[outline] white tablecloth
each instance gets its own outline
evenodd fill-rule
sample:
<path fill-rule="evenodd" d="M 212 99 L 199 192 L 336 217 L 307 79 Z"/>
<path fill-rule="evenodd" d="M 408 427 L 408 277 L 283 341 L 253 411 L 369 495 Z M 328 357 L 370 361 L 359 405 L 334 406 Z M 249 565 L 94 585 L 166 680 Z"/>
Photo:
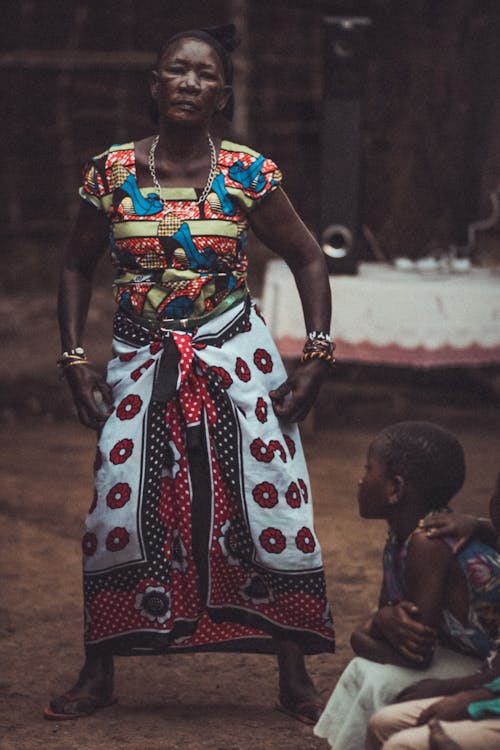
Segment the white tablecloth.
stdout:
<path fill-rule="evenodd" d="M 344 361 L 417 366 L 421 367 L 500 364 L 500 273 L 495 270 L 473 268 L 469 272 L 459 273 L 401 271 L 383 263 L 363 263 L 356 276 L 330 276 L 333 305 L 333 331 L 337 344 L 337 356 Z M 282 260 L 272 260 L 266 270 L 261 306 L 271 332 L 283 356 L 288 357 L 300 356 L 305 330 L 300 302 L 292 274 Z"/>

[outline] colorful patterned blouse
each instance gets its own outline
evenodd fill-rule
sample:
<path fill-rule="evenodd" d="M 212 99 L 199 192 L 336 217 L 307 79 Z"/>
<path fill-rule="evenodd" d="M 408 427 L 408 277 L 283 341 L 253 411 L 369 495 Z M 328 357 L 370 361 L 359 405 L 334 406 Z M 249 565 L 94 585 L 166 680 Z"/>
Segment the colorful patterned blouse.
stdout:
<path fill-rule="evenodd" d="M 477 539 L 472 539 L 456 556 L 456 560 L 463 572 L 469 592 L 469 604 L 468 623 L 460 623 L 449 610 L 443 610 L 440 634 L 444 642 L 452 647 L 485 658 L 492 649 L 500 633 L 500 553 Z M 422 533 L 418 527 L 403 544 L 390 531 L 385 545 L 383 560 L 384 587 L 391 602 L 395 603 L 407 598 L 405 578 L 406 561 L 409 543 L 414 533 Z M 456 539 L 443 536 L 443 541 L 452 549 Z"/>
<path fill-rule="evenodd" d="M 223 140 L 218 156 L 218 170 L 212 185 L 212 191 L 200 206 L 197 201 L 201 191 L 191 188 L 162 188 L 160 197 L 155 187 L 137 187 L 134 143 L 113 146 L 90 161 L 85 168 L 83 185 L 79 189 L 80 196 L 106 215 L 109 220 L 112 261 L 119 271 L 114 283 L 115 297 L 121 308 L 147 318 L 184 318 L 203 315 L 211 311 L 231 292 L 245 285 L 248 260 L 244 249 L 249 226 L 248 215 L 256 204 L 280 184 L 282 175 L 275 163 L 245 146 Z"/>

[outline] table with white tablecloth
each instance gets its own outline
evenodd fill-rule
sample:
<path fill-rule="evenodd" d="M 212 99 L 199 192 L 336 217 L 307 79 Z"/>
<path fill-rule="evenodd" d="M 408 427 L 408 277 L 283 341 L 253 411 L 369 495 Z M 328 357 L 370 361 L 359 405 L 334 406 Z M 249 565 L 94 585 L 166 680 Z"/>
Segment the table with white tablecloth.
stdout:
<path fill-rule="evenodd" d="M 473 268 L 463 273 L 403 271 L 384 263 L 361 263 L 358 274 L 351 276 L 330 276 L 333 306 L 333 331 L 337 344 L 336 354 L 340 361 L 418 367 L 478 366 L 500 364 L 500 274 L 497 269 Z M 300 356 L 304 340 L 305 329 L 299 297 L 292 274 L 283 260 L 273 260 L 268 264 L 265 275 L 261 306 L 268 325 L 282 355 L 287 359 Z"/>

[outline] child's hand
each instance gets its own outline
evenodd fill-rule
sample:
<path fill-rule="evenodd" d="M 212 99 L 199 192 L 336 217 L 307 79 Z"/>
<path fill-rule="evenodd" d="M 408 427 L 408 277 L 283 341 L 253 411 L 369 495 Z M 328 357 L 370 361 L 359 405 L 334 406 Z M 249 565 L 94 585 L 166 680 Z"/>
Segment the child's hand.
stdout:
<path fill-rule="evenodd" d="M 399 604 L 380 608 L 373 618 L 373 626 L 393 647 L 407 658 L 417 663 L 421 663 L 431 658 L 436 643 L 437 633 L 434 629 L 421 623 L 416 619 L 418 615 L 418 607 L 411 602 L 402 600 Z"/>
<path fill-rule="evenodd" d="M 459 745 L 445 733 L 439 721 L 434 719 L 429 722 L 429 750 L 462 750 L 461 746 Z"/>
<path fill-rule="evenodd" d="M 447 696 L 438 700 L 423 710 L 417 720 L 416 724 L 420 726 L 424 725 L 432 719 L 450 721 L 454 721 L 468 717 L 467 708 L 470 702 L 468 698 L 464 699 L 462 696 L 468 695 L 465 693 L 459 693 L 452 696 Z"/>
<path fill-rule="evenodd" d="M 480 523 L 485 523 L 485 519 L 479 519 L 473 516 L 456 512 L 435 512 L 428 515 L 419 522 L 419 528 L 425 531 L 426 535 L 430 538 L 446 536 L 456 537 L 457 541 L 453 547 L 454 554 L 458 553 L 478 531 Z"/>

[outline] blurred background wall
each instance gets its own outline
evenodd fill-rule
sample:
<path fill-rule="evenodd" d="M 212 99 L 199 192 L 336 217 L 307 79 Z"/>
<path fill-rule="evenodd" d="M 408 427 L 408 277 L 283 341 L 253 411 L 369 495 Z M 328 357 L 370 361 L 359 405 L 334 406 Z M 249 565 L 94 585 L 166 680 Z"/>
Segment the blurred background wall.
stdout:
<path fill-rule="evenodd" d="M 152 132 L 148 116 L 148 73 L 161 38 L 181 29 L 235 21 L 244 40 L 236 55 L 236 117 L 226 134 L 272 156 L 285 172 L 285 187 L 306 222 L 315 230 L 317 222 L 324 75 L 323 16 L 350 12 L 372 17 L 362 140 L 363 183 L 362 194 L 363 220 L 388 260 L 397 255 L 419 257 L 451 243 L 463 244 L 468 222 L 491 212 L 489 196 L 500 180 L 500 3 L 496 0 L 388 0 L 345 2 L 337 0 L 154 0 L 1 0 L 3 45 L 0 57 L 0 88 L 3 114 L 0 141 L 3 244 L 2 291 L 55 282 L 59 259 L 78 201 L 76 194 L 82 166 L 88 158 L 116 142 L 138 139 Z M 500 261 L 498 226 L 482 236 L 474 258 L 481 264 Z M 265 250 L 256 248 L 257 256 L 266 258 Z"/>

